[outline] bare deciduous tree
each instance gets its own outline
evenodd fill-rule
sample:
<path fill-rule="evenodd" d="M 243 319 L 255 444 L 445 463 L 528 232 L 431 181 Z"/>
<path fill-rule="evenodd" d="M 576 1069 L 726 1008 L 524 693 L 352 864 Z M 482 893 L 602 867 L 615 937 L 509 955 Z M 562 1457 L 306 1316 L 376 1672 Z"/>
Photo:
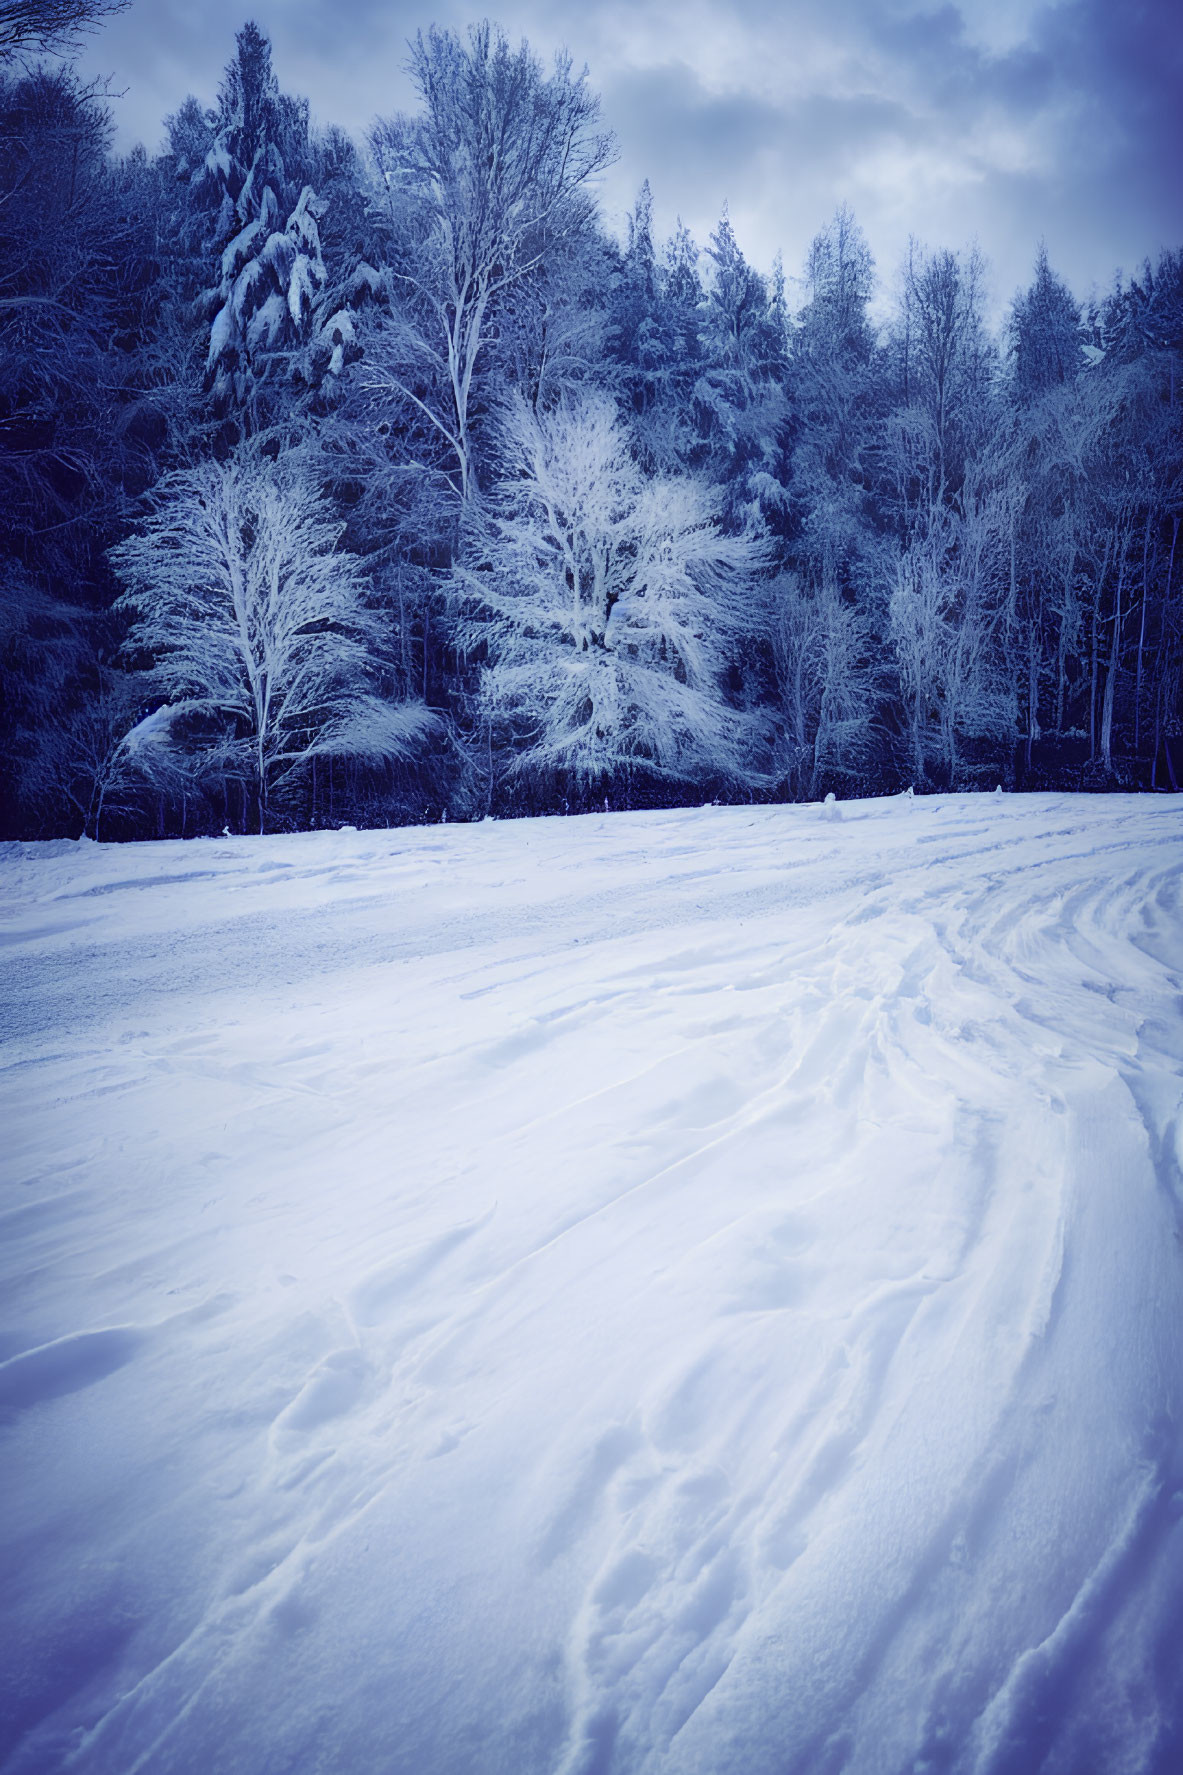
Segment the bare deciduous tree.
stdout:
<path fill-rule="evenodd" d="M 928 764 L 935 762 L 950 788 L 972 769 L 963 747 L 965 741 L 989 741 L 991 760 L 1008 757 L 1016 732 L 1017 710 L 1013 678 L 1007 671 L 1006 646 L 1009 613 L 1007 571 L 1016 489 L 1003 476 L 993 479 L 976 464 L 964 487 L 960 509 L 938 513 L 923 536 L 916 536 L 898 559 L 889 607 L 890 630 L 907 718 L 912 765 L 917 781 L 925 781 Z"/>
<path fill-rule="evenodd" d="M 873 759 L 880 733 L 876 715 L 882 688 L 866 622 L 852 602 L 844 598 L 831 578 L 809 591 L 795 575 L 784 574 L 774 583 L 770 633 L 781 716 L 778 755 L 792 794 L 815 796 L 823 786 L 838 780 L 857 780 Z"/>
<path fill-rule="evenodd" d="M 81 37 L 98 26 L 113 13 L 125 10 L 131 0 L 0 0 L 0 60 L 24 54 L 61 53 L 77 47 Z"/>
<path fill-rule="evenodd" d="M 613 158 L 612 138 L 595 129 L 600 103 L 562 55 L 548 78 L 526 44 L 513 52 L 504 36 L 485 23 L 470 30 L 467 44 L 455 33 L 434 28 L 414 42 L 409 69 L 424 104 L 420 116 L 380 121 L 370 136 L 372 152 L 385 189 L 393 235 L 391 272 L 396 320 L 371 386 L 415 408 L 446 447 L 449 479 L 463 502 L 475 489 L 471 417 L 474 375 L 497 301 L 541 269 L 557 240 L 588 225 L 592 211 L 585 184 Z"/>

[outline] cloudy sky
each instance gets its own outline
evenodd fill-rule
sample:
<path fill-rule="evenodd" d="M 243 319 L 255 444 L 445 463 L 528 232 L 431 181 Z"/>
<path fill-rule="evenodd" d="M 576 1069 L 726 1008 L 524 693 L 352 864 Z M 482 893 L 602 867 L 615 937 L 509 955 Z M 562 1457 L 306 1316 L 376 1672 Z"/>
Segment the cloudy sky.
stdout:
<path fill-rule="evenodd" d="M 996 315 L 1027 277 L 1038 238 L 1081 297 L 1164 245 L 1183 246 L 1183 13 L 1177 0 L 960 0 L 942 5 L 911 0 L 589 0 L 506 0 L 488 13 L 547 57 L 564 46 L 590 72 L 621 155 L 601 188 L 605 214 L 618 227 L 643 177 L 649 176 L 664 231 L 681 215 L 704 243 L 726 200 L 745 251 L 764 270 L 779 246 L 790 274 L 800 269 L 810 238 L 841 201 L 851 204 L 870 241 L 886 296 L 910 233 L 932 246 L 978 242 L 990 261 Z M 414 102 L 403 68 L 407 37 L 432 22 L 465 26 L 486 9 L 447 0 L 134 0 L 86 49 L 85 70 L 112 76 L 119 146 L 161 141 L 161 119 L 191 91 L 211 103 L 237 27 L 252 15 L 271 38 L 281 85 L 310 96 L 316 116 L 362 133 L 371 119 Z"/>

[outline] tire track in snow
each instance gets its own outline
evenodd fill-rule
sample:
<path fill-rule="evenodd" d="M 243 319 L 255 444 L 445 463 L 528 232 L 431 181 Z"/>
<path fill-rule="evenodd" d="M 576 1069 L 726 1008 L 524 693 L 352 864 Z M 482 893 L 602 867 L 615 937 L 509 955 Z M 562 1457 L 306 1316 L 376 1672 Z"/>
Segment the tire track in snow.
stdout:
<path fill-rule="evenodd" d="M 595 1772 L 666 1765 L 658 1746 L 668 1744 L 672 1770 L 685 1767 L 677 1736 L 729 1669 L 731 1648 L 716 1645 L 711 1678 L 681 1721 L 661 1716 L 669 1688 L 684 1668 L 687 1650 L 670 1659 L 671 1673 L 649 1678 L 649 1693 L 618 1706 L 620 1695 L 628 1693 L 628 1684 L 604 1647 L 633 1644 L 635 1659 L 629 1674 L 654 1663 L 653 1634 L 620 1606 L 631 1602 L 634 1616 L 641 1616 L 647 1607 L 648 1589 L 637 1581 L 635 1598 L 614 1581 L 617 1573 L 631 1574 L 634 1581 L 653 1564 L 666 1571 L 670 1564 L 645 1551 L 662 1541 L 652 1522 L 653 1505 L 648 1502 L 641 1513 L 631 1511 L 619 1543 L 588 1596 L 573 1655 L 576 1668 L 577 1716 L 563 1775 L 590 1775 Z M 988 1070 L 999 1072 L 1009 1092 L 1013 1092 L 1029 1065 L 1024 1024 L 1042 1032 L 1053 1019 L 1033 1010 L 1029 999 L 1019 995 L 1039 983 L 1038 967 L 1058 945 L 1067 941 L 1077 960 L 1095 967 L 1104 946 L 1098 940 L 1129 929 L 1131 908 L 1141 903 L 1147 891 L 1146 871 L 1137 872 L 1127 881 L 1105 887 L 1079 889 L 1071 909 L 1061 905 L 1049 922 L 1046 894 L 1016 906 L 1013 896 L 1002 913 L 995 884 L 970 904 L 953 941 L 944 925 L 936 930 L 940 949 L 959 972 L 972 957 L 980 976 L 983 956 L 990 963 L 984 980 L 1004 1007 L 1013 1005 L 1010 1016 L 995 1017 L 988 1038 L 993 1053 Z M 975 1514 L 961 1501 L 934 1537 L 934 1552 L 917 1559 L 913 1581 L 886 1611 L 883 1625 L 860 1654 L 851 1658 L 842 1704 L 828 1709 L 812 1696 L 808 1731 L 796 1740 L 783 1715 L 777 1720 L 776 1745 L 767 1767 L 829 1767 L 832 1753 L 838 1755 L 834 1767 L 893 1767 L 874 1751 L 866 1760 L 843 1744 L 840 1722 L 855 1695 L 865 1693 L 906 1625 L 909 1607 L 926 1600 L 933 1574 L 962 1540 L 958 1520 Z M 909 1043 L 901 1010 L 911 998 L 912 1027 L 930 1031 L 938 1003 L 947 1023 L 950 1001 L 948 978 L 932 1004 L 917 983 L 916 952 L 912 953 L 912 983 L 902 973 L 900 989 L 879 999 L 879 1016 L 853 1040 L 880 1061 L 894 1066 L 898 1091 L 923 1080 L 955 1079 L 964 1086 L 966 1024 L 948 1031 L 959 1047 L 939 1069 L 933 1043 Z M 1063 1180 L 1062 1205 L 1056 1217 L 1042 1289 L 1047 1306 L 1035 1307 L 1028 1351 L 1041 1351 L 1045 1341 L 1068 1337 L 1056 1323 L 1064 1311 L 1065 1284 L 1061 1269 L 1065 1239 L 1064 1221 L 1074 1198 L 1071 1166 Z M 1025 1372 L 1029 1362 L 1021 1359 L 975 1454 L 992 1474 L 985 1495 L 996 1491 L 999 1473 L 1019 1465 L 1019 1457 L 987 1459 L 987 1448 L 1008 1432 L 1014 1436 L 1013 1403 L 1026 1397 L 1030 1384 Z M 1040 1728 L 1035 1739 L 1011 1731 L 1012 1744 L 981 1767 L 1025 1769 L 1042 1766 L 1044 1754 L 1058 1727 L 1046 1723 L 1056 1715 L 1045 1696 L 1053 1681 L 1045 1672 L 1043 1705 L 1036 1711 Z M 1118 1031 L 1104 1021 L 1093 1034 L 1099 1059 L 1110 1060 L 1126 1049 Z M 745 1622 L 731 1617 L 711 1626 L 694 1652 L 701 1658 L 703 1642 L 725 1638 L 739 1648 Z M 887 1368 L 915 1323 L 911 1313 L 896 1336 L 885 1341 L 879 1352 Z M 854 1430 L 847 1453 L 850 1462 L 869 1439 L 873 1409 Z M 711 1766 L 751 1769 L 762 1766 L 747 1742 L 741 1759 L 718 1761 Z M 672 1599 L 657 1613 L 674 1635 L 685 1618 Z M 837 1468 L 827 1473 L 821 1492 L 831 1503 L 842 1476 Z M 744 1539 L 737 1523 L 730 1522 L 725 1543 L 732 1558 Z M 928 1734 L 925 1754 L 940 1751 L 940 1721 Z M 1081 1635 L 1055 1629 L 1052 1636 L 1072 1643 L 1080 1654 Z M 1173 1273 L 1161 1277 L 1166 1294 L 1178 1296 L 1178 1277 Z M 884 1389 L 881 1374 L 867 1390 L 869 1400 L 881 1400 Z M 1118 1529 L 1114 1559 L 1119 1571 L 1126 1531 Z M 988 1708 L 993 1713 L 1007 1715 L 998 1690 Z M 1147 1495 L 1161 1501 L 1164 1482 L 1160 1476 Z M 961 1485 L 973 1496 L 972 1472 L 967 1466 Z M 996 1514 L 1003 1509 L 1002 1499 L 991 1495 L 990 1510 Z M 1040 1660 L 1023 1653 L 1030 1663 L 1050 1665 L 1046 1649 Z M 950 1766 L 947 1752 L 933 1763 L 933 1767 Z M 1092 1253 L 1105 1251 L 1105 1242 L 1094 1238 Z M 966 1250 L 972 1249 L 976 1233 L 967 1231 Z M 902 1746 L 900 1768 L 912 1765 Z M 868 1111 L 861 1105 L 855 1116 L 865 1120 Z M 934 1283 L 925 1287 L 925 1295 L 942 1284 Z M 1033 1679 L 1027 1675 L 1024 1689 L 1030 1690 Z M 928 969 L 931 975 L 939 971 L 939 962 Z M 986 1707 L 985 1690 L 977 1703 Z M 1023 966 L 1013 958 L 1022 953 Z"/>

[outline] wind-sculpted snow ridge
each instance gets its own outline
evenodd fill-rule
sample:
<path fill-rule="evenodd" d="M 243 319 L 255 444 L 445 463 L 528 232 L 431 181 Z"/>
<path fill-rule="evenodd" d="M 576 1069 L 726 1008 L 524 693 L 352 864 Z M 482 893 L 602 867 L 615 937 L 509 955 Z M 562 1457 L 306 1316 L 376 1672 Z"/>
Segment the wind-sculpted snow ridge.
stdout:
<path fill-rule="evenodd" d="M 4 1774 L 693 1775 L 1120 1775 L 1183 1768 L 1183 1173 L 1183 814 L 1172 799 L 992 795 L 110 847 L 12 846 L 1 860 L 6 1112 L 0 1396 Z"/>

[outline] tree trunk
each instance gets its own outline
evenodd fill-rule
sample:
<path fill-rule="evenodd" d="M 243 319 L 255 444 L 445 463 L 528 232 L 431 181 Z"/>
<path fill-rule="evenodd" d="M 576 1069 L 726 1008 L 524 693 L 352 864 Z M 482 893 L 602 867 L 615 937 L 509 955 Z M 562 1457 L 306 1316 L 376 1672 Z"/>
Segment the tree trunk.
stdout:
<path fill-rule="evenodd" d="M 1096 716 L 1098 649 L 1098 610 L 1100 594 L 1098 590 L 1093 602 L 1091 634 L 1090 685 L 1089 710 L 1089 763 L 1094 762 L 1096 755 Z"/>
<path fill-rule="evenodd" d="M 802 761 L 806 747 L 806 730 L 804 680 L 804 650 L 799 651 L 794 677 L 794 738 L 795 746 L 794 793 L 799 794 L 803 785 Z"/>
<path fill-rule="evenodd" d="M 1037 621 L 1032 627 L 1029 646 L 1028 699 L 1028 723 L 1026 739 L 1026 773 L 1030 773 L 1032 766 L 1032 751 L 1033 741 L 1038 735 L 1039 630 Z"/>
<path fill-rule="evenodd" d="M 1146 615 L 1148 599 L 1148 553 L 1152 514 L 1148 510 L 1145 533 L 1142 572 L 1142 591 L 1141 612 L 1137 653 L 1134 717 L 1134 755 L 1140 755 L 1140 720 L 1142 693 L 1144 648 L 1146 627 Z"/>
<path fill-rule="evenodd" d="M 1057 683 L 1055 728 L 1058 735 L 1062 735 L 1064 724 L 1064 713 L 1066 693 L 1066 663 L 1065 630 L 1066 619 L 1062 614 L 1057 647 Z"/>
<path fill-rule="evenodd" d="M 1101 730 L 1101 747 L 1103 764 L 1107 773 L 1112 771 L 1112 730 L 1122 614 L 1122 599 L 1125 559 L 1123 552 L 1119 568 L 1115 603 L 1113 637 L 1104 693 Z"/>
<path fill-rule="evenodd" d="M 913 742 L 915 781 L 919 783 L 923 782 L 924 774 L 921 717 L 921 700 L 918 692 L 913 702 Z"/>
<path fill-rule="evenodd" d="M 494 774 L 492 728 L 491 714 L 486 717 L 487 737 L 487 773 L 488 777 L 486 807 L 486 817 L 492 817 L 494 790 Z"/>

